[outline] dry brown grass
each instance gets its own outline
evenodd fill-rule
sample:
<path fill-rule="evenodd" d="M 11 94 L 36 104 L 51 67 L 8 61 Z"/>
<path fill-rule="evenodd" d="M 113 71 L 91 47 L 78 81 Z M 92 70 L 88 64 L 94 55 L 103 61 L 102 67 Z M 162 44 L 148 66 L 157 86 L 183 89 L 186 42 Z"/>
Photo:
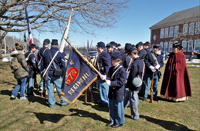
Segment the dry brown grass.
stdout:
<path fill-rule="evenodd" d="M 130 108 L 125 109 L 126 121 L 123 127 L 117 129 L 113 129 L 105 126 L 109 119 L 108 108 L 100 107 L 90 102 L 90 97 L 88 96 L 88 102 L 84 104 L 84 95 L 82 95 L 75 103 L 68 106 L 64 107 L 59 106 L 59 97 L 55 94 L 57 105 L 52 109 L 48 107 L 47 99 L 41 98 L 39 93 L 36 89 L 37 96 L 29 97 L 29 100 L 22 100 L 18 99 L 12 101 L 9 99 L 14 86 L 17 83 L 12 74 L 8 63 L 4 63 L 0 62 L 0 100 L 1 104 L 0 109 L 0 130 L 11 130 L 15 131 L 24 130 L 63 130 L 80 131 L 113 130 L 123 130 L 128 131 L 132 130 L 136 131 L 159 130 L 159 131 L 172 130 L 186 131 L 191 130 L 200 130 L 200 105 L 199 107 L 200 99 L 200 68 L 188 68 L 192 87 L 192 91 L 193 95 L 188 101 L 175 103 L 176 102 L 163 101 L 155 102 L 151 104 L 140 100 L 140 104 L 139 108 L 140 118 L 139 120 L 134 120 L 130 119 Z M 94 92 L 95 100 L 99 99 L 98 98 L 98 93 L 96 89 Z M 160 82 L 158 87 L 160 88 L 161 82 Z M 38 81 L 39 83 L 39 76 Z"/>

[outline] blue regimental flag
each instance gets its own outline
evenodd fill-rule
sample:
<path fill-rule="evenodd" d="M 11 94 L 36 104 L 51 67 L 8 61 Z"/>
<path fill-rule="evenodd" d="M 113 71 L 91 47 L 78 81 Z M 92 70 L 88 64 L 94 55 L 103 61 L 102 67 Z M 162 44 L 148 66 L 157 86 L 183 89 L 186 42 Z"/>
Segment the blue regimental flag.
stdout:
<path fill-rule="evenodd" d="M 72 48 L 70 54 L 67 65 L 65 73 L 64 73 L 62 85 L 61 97 L 70 103 L 74 103 L 83 92 L 97 79 L 97 75 L 98 75 L 76 51 Z"/>

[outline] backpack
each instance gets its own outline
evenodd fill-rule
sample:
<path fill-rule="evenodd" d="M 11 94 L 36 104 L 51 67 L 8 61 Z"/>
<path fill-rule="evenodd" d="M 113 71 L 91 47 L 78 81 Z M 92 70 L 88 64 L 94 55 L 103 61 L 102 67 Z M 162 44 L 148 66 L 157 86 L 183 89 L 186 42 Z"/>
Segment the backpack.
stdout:
<path fill-rule="evenodd" d="M 17 57 L 13 57 L 10 62 L 10 68 L 13 70 L 17 70 L 21 65 L 18 61 Z"/>

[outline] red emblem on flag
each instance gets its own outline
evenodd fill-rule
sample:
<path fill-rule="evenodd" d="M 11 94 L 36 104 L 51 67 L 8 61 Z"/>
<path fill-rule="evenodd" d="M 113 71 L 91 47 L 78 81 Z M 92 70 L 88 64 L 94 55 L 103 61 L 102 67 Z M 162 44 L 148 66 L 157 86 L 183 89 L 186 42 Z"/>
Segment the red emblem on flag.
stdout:
<path fill-rule="evenodd" d="M 67 76 L 66 81 L 66 85 L 69 85 L 73 83 L 76 79 L 78 77 L 79 73 L 78 69 L 74 67 L 70 67 L 72 68 L 69 68 L 68 72 L 66 78 Z"/>

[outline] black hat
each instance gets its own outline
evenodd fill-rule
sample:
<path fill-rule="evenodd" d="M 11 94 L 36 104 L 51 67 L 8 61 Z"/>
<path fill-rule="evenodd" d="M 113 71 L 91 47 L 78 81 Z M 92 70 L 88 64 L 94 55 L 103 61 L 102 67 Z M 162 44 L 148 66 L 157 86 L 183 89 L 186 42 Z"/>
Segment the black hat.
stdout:
<path fill-rule="evenodd" d="M 122 45 L 120 44 L 116 44 L 119 46 L 118 47 Z"/>
<path fill-rule="evenodd" d="M 173 46 L 173 48 L 180 48 L 182 45 L 179 43 L 174 43 Z"/>
<path fill-rule="evenodd" d="M 43 42 L 43 44 L 49 44 L 50 42 L 50 40 L 49 39 L 45 39 Z"/>
<path fill-rule="evenodd" d="M 136 47 L 133 43 L 132 46 L 132 47 Z"/>
<path fill-rule="evenodd" d="M 139 46 L 143 46 L 143 44 L 144 43 L 140 42 L 136 44 L 136 48 L 141 47 Z"/>
<path fill-rule="evenodd" d="M 126 43 L 125 46 L 125 50 L 128 51 L 130 47 L 131 49 L 132 45 L 130 43 Z"/>
<path fill-rule="evenodd" d="M 116 47 L 117 47 L 117 43 L 113 41 L 111 41 L 110 44 L 111 44 Z"/>
<path fill-rule="evenodd" d="M 159 44 L 155 44 L 154 43 L 153 48 L 157 48 L 161 49 L 161 45 Z"/>
<path fill-rule="evenodd" d="M 112 47 L 113 49 L 113 45 L 109 43 L 105 46 L 108 47 Z"/>
<path fill-rule="evenodd" d="M 16 43 L 15 42 L 15 46 L 18 46 L 20 44 Z"/>
<path fill-rule="evenodd" d="M 58 40 L 56 39 L 52 39 L 51 45 L 58 45 Z"/>
<path fill-rule="evenodd" d="M 105 43 L 103 42 L 98 42 L 96 46 L 100 47 L 105 48 Z"/>
<path fill-rule="evenodd" d="M 136 50 L 138 49 L 134 47 L 130 47 L 132 48 L 129 48 L 128 53 L 130 53 L 135 50 Z"/>
<path fill-rule="evenodd" d="M 150 44 L 148 41 L 144 43 L 143 46 L 149 46 Z"/>
<path fill-rule="evenodd" d="M 18 44 L 16 47 L 16 50 L 23 50 L 23 46 Z"/>
<path fill-rule="evenodd" d="M 36 45 L 32 43 L 32 44 L 29 45 L 29 49 L 36 48 Z"/>
<path fill-rule="evenodd" d="M 120 53 L 118 52 L 113 52 L 111 56 L 112 61 L 113 60 L 117 60 L 116 61 L 122 60 L 122 57 Z"/>

